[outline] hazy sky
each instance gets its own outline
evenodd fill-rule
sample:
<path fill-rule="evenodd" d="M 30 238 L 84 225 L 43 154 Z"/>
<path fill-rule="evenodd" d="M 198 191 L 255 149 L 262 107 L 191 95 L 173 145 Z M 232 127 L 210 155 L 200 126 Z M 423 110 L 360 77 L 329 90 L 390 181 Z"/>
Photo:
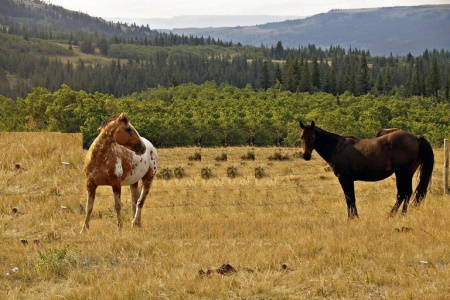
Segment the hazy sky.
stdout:
<path fill-rule="evenodd" d="M 48 1 L 54 4 L 71 10 L 80 11 L 93 16 L 101 17 L 107 19 L 111 17 L 134 18 L 169 18 L 174 16 L 191 15 L 275 15 L 298 16 L 308 16 L 323 12 L 327 12 L 332 9 L 365 8 L 420 5 L 427 4 L 450 4 L 450 0 L 372 0 L 316 0 L 314 1 L 308 0 L 234 0 L 122 0 L 50 0 Z"/>

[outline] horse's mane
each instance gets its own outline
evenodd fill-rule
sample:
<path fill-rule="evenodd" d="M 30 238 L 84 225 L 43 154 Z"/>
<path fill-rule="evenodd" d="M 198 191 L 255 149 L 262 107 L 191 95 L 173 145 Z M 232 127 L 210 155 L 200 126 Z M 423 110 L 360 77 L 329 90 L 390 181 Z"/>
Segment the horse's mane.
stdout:
<path fill-rule="evenodd" d="M 101 125 L 99 129 L 103 129 L 111 122 L 115 120 L 120 116 L 118 115 L 114 115 L 116 116 L 112 116 L 105 120 Z M 122 120 L 125 122 L 128 122 L 127 116 L 125 115 L 124 115 Z"/>
<path fill-rule="evenodd" d="M 334 138 L 345 138 L 350 136 L 343 136 L 336 133 L 330 132 L 323 129 L 320 129 L 322 128 L 316 126 L 315 128 L 319 130 L 318 131 L 327 136 Z"/>

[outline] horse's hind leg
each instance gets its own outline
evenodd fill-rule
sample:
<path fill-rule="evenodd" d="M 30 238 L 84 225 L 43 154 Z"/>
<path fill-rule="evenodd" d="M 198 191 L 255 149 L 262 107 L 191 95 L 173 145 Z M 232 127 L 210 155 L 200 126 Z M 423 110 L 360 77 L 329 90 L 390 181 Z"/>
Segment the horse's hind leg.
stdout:
<path fill-rule="evenodd" d="M 395 215 L 402 203 L 403 203 L 402 211 L 402 215 L 406 215 L 409 202 L 411 196 L 413 191 L 412 186 L 412 176 L 405 174 L 407 172 L 396 172 L 397 197 L 396 202 L 392 208 L 390 214 L 391 217 Z"/>
<path fill-rule="evenodd" d="M 132 214 L 131 218 L 133 219 L 135 217 L 136 213 L 136 207 L 139 196 L 138 182 L 137 182 L 134 184 L 130 185 L 131 198 L 132 202 L 131 204 L 132 206 Z"/>
<path fill-rule="evenodd" d="M 90 218 L 93 210 L 93 207 L 95 199 L 95 195 L 97 186 L 90 182 L 88 182 L 87 185 L 87 192 L 88 192 L 86 208 L 86 214 L 84 223 L 82 229 L 80 233 L 85 233 L 89 227 Z"/>
<path fill-rule="evenodd" d="M 140 227 L 141 225 L 141 212 L 147 196 L 149 192 L 154 176 L 153 172 L 150 169 L 142 179 L 143 187 L 139 198 L 137 201 L 137 206 L 136 211 L 134 217 L 132 221 L 132 227 L 137 226 L 135 227 Z"/>
<path fill-rule="evenodd" d="M 411 196 L 413 192 L 412 183 L 412 176 L 407 176 L 405 179 L 404 184 L 404 188 L 403 193 L 404 201 L 402 209 L 402 214 L 405 215 L 406 215 L 408 206 Z"/>

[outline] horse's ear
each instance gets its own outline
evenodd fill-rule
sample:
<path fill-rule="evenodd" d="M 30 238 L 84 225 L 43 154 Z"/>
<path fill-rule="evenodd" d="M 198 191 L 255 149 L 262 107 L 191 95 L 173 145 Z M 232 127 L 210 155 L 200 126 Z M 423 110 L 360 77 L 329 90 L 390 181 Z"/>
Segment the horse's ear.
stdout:
<path fill-rule="evenodd" d="M 117 120 L 120 121 L 124 122 L 126 125 L 128 122 L 127 114 L 125 113 L 121 113 L 118 118 Z"/>
<path fill-rule="evenodd" d="M 313 127 L 314 129 L 315 125 L 314 119 L 311 123 L 311 127 Z"/>
<path fill-rule="evenodd" d="M 305 126 L 300 120 L 299 125 L 300 123 L 300 128 L 303 129 L 305 128 Z"/>

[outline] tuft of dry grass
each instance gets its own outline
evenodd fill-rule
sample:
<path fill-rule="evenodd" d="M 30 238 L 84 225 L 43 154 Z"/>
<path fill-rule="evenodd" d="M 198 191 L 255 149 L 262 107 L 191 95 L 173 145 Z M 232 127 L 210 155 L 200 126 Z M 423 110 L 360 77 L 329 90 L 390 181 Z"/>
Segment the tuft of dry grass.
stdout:
<path fill-rule="evenodd" d="M 49 133 L 0 133 L 0 143 L 3 149 L 0 164 L 0 299 L 192 299 L 241 298 L 296 299 L 450 299 L 450 240 L 449 195 L 442 195 L 442 149 L 435 149 L 436 164 L 431 191 L 422 207 L 410 210 L 407 216 L 387 217 L 395 198 L 395 182 L 392 177 L 376 183 L 356 182 L 357 205 L 362 218 L 348 222 L 344 198 L 337 180 L 324 161 L 315 154 L 309 163 L 299 159 L 295 148 L 227 147 L 227 161 L 215 160 L 225 150 L 218 148 L 199 149 L 189 148 L 159 149 L 160 169 L 182 169 L 185 175 L 168 179 L 156 178 L 144 207 L 142 228 L 135 230 L 126 225 L 120 234 L 117 229 L 111 188 L 99 187 L 90 231 L 84 235 L 78 234 L 84 218 L 80 206 L 85 204 L 84 176 L 81 169 L 85 154 L 81 148 L 81 135 Z M 122 192 L 125 225 L 132 223 L 129 190 L 125 187 Z M 199 275 L 199 270 L 215 270 L 228 263 L 237 270 L 223 276 L 213 271 L 208 275 Z M 276 161 L 267 159 L 277 151 L 290 157 L 290 161 Z M 201 153 L 201 161 L 192 161 L 187 158 L 195 152 Z M 202 178 L 201 173 L 207 167 L 214 175 L 208 179 Z M 256 168 L 263 168 L 265 175 L 262 179 L 255 178 Z M 238 169 L 236 177 L 227 176 L 230 168 Z M 254 153 L 255 160 L 241 159 L 250 152 Z"/>

